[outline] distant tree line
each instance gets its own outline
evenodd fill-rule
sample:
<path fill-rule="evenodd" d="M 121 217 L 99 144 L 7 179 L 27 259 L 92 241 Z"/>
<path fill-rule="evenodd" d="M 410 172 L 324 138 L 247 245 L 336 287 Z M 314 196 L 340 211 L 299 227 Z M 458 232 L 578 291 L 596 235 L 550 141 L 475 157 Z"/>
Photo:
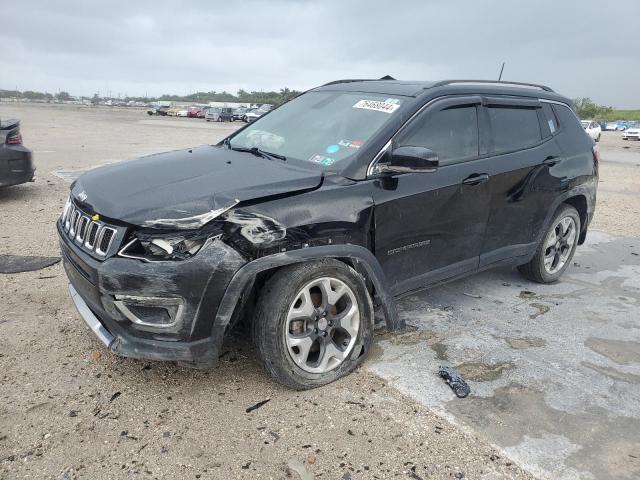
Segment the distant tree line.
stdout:
<path fill-rule="evenodd" d="M 218 92 L 214 91 L 204 92 L 198 92 L 184 96 L 165 94 L 159 97 L 137 97 L 125 96 L 124 101 L 131 101 L 150 102 L 159 100 L 192 103 L 207 103 L 216 101 L 221 102 L 236 102 L 262 104 L 267 103 L 277 105 L 287 101 L 299 94 L 301 92 L 284 88 L 277 91 L 254 91 L 250 92 L 240 89 L 235 95 L 226 91 Z M 73 98 L 67 91 L 61 91 L 55 94 L 32 91 L 4 90 L 0 88 L 0 98 L 15 98 L 31 100 L 50 101 L 56 100 L 61 101 L 71 100 Z M 93 103 L 97 103 L 102 100 L 113 99 L 109 97 L 102 97 L 97 93 L 90 97 L 81 97 L 84 98 L 90 98 Z"/>
<path fill-rule="evenodd" d="M 166 94 L 154 99 L 146 99 L 138 97 L 128 97 L 124 100 L 147 101 L 155 101 L 153 100 L 184 102 L 189 103 L 230 102 L 234 102 L 263 104 L 265 103 L 277 105 L 285 102 L 300 94 L 301 92 L 285 88 L 278 91 L 254 91 L 250 92 L 240 89 L 236 95 L 225 91 L 219 92 L 214 91 L 204 92 L 197 92 L 183 96 Z"/>
<path fill-rule="evenodd" d="M 613 108 L 609 106 L 598 105 L 589 98 L 575 98 L 573 102 L 574 109 L 579 118 L 600 119 L 604 119 L 614 112 Z"/>

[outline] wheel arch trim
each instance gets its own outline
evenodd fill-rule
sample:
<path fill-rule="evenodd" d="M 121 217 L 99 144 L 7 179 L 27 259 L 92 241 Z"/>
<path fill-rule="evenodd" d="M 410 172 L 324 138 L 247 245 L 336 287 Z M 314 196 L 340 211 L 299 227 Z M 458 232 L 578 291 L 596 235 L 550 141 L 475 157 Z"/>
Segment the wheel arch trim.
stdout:
<path fill-rule="evenodd" d="M 387 327 L 392 331 L 403 327 L 404 323 L 398 316 L 395 299 L 392 294 L 386 277 L 379 262 L 371 252 L 364 247 L 356 245 L 330 245 L 313 247 L 279 253 L 259 258 L 246 264 L 236 272 L 226 289 L 217 311 L 213 327 L 219 331 L 223 331 L 232 319 L 237 306 L 241 304 L 240 299 L 247 291 L 259 273 L 289 265 L 327 258 L 343 259 L 348 258 L 363 269 L 372 283 L 383 310 Z M 357 272 L 362 269 L 356 268 Z"/>

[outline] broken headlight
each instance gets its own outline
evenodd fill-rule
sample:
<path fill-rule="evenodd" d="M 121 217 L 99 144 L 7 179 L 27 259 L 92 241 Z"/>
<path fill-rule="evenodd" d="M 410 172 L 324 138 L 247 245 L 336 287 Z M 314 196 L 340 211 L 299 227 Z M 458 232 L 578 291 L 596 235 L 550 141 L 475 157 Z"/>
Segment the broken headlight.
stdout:
<path fill-rule="evenodd" d="M 120 250 L 119 255 L 128 258 L 133 258 L 148 261 L 177 260 L 184 260 L 189 258 L 196 254 L 207 242 L 220 236 L 198 235 L 187 236 L 183 235 L 148 235 L 134 234 L 128 243 Z"/>

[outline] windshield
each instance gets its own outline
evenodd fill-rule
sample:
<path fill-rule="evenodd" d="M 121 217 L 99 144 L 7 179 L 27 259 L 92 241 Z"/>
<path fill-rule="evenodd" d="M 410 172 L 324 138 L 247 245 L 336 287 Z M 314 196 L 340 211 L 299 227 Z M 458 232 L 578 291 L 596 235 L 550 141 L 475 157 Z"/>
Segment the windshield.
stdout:
<path fill-rule="evenodd" d="M 354 154 L 390 119 L 400 106 L 402 100 L 384 95 L 354 92 L 309 92 L 287 103 L 265 116 L 258 119 L 230 140 L 230 148 L 256 148 L 290 158 L 312 162 L 328 167 L 338 162 L 343 162 Z"/>
<path fill-rule="evenodd" d="M 590 122 L 588 121 L 581 121 L 581 123 L 583 127 L 583 128 L 587 128 Z"/>

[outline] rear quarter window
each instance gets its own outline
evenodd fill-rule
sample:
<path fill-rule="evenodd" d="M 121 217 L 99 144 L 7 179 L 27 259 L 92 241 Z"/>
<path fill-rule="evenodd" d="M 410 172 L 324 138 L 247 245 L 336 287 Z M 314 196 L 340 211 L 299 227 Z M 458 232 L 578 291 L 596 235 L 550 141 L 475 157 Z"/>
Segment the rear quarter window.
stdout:
<path fill-rule="evenodd" d="M 547 123 L 549 130 L 551 134 L 555 134 L 559 129 L 559 124 L 556 116 L 550 104 L 548 103 L 542 103 L 542 107 L 543 113 Z"/>
<path fill-rule="evenodd" d="M 491 149 L 493 153 L 498 153 L 512 151 L 522 149 L 536 144 L 540 142 L 542 138 L 539 120 L 536 108 L 532 108 L 511 106 L 491 106 L 487 109 L 491 127 L 493 145 Z"/>
<path fill-rule="evenodd" d="M 554 104 L 552 107 L 555 114 L 558 119 L 560 126 L 573 141 L 590 145 L 591 141 L 574 112 L 567 106 Z"/>

